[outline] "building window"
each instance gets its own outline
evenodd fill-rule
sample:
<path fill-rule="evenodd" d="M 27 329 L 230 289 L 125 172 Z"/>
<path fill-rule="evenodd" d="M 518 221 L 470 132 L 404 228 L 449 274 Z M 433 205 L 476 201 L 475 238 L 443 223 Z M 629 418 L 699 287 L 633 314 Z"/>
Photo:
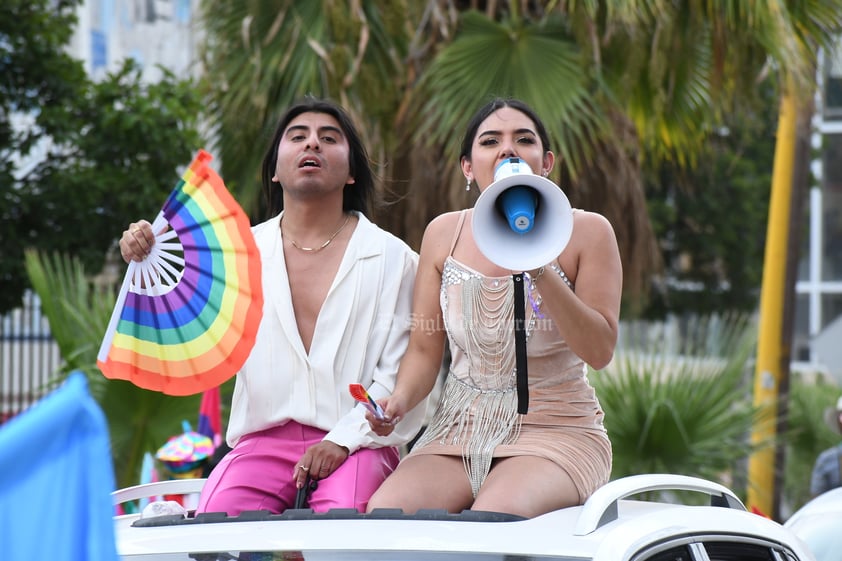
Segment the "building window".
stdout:
<path fill-rule="evenodd" d="M 798 254 L 799 262 L 797 270 L 797 281 L 811 281 L 811 236 L 810 236 L 812 224 L 811 223 L 812 199 L 813 195 L 812 190 L 808 191 L 806 200 L 802 207 L 802 213 L 800 219 L 800 231 L 798 234 L 799 243 L 798 248 Z"/>
<path fill-rule="evenodd" d="M 825 56 L 824 88 L 824 118 L 830 120 L 842 120 L 842 39 L 835 44 L 834 49 L 827 52 Z"/>
<path fill-rule="evenodd" d="M 822 297 L 822 330 L 837 318 L 842 317 L 842 294 L 825 293 Z"/>
<path fill-rule="evenodd" d="M 810 362 L 811 358 L 810 353 L 810 333 L 809 316 L 810 308 L 809 297 L 804 294 L 797 294 L 795 301 L 794 319 L 795 323 L 793 331 L 791 359 L 800 362 Z"/>
<path fill-rule="evenodd" d="M 105 35 L 102 31 L 95 29 L 91 29 L 91 66 L 94 71 L 106 67 L 107 63 L 107 39 Z"/>
<path fill-rule="evenodd" d="M 823 252 L 822 281 L 837 281 L 842 280 L 842 134 L 828 134 L 824 138 L 822 185 L 823 202 L 822 217 L 823 226 L 822 231 Z"/>

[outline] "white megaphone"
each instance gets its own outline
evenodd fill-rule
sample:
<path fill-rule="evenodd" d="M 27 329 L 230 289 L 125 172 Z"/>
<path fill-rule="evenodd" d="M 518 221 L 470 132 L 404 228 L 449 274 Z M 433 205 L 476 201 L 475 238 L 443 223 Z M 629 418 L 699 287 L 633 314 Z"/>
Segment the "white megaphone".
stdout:
<path fill-rule="evenodd" d="M 561 189 L 550 180 L 534 174 L 528 164 L 514 156 L 501 162 L 495 171 L 494 182 L 481 193 L 474 206 L 472 230 L 475 241 L 481 252 L 496 265 L 515 271 L 527 271 L 543 266 L 555 259 L 566 246 L 572 233 L 573 215 L 570 203 Z"/>

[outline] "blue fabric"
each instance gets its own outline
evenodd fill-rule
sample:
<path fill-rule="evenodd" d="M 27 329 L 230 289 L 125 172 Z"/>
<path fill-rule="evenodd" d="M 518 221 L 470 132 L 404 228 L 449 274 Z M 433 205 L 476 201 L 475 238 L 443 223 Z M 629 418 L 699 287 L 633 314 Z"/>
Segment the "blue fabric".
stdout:
<path fill-rule="evenodd" d="M 88 392 L 87 382 L 83 374 L 74 371 L 63 385 L 23 412 L 0 427 L 0 549 L 4 559 L 48 559 L 98 561 L 117 561 L 111 496 L 115 483 L 107 424 L 101 409 Z"/>
<path fill-rule="evenodd" d="M 813 497 L 817 496 L 829 490 L 842 486 L 842 443 L 822 452 L 815 461 L 812 472 L 810 490 Z"/>

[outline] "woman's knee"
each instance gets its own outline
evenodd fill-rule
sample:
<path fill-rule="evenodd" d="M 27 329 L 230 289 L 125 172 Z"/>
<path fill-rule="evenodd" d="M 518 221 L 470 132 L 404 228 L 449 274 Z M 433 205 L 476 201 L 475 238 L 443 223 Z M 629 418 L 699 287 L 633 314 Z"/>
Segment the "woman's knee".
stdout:
<path fill-rule="evenodd" d="M 403 461 L 391 476 L 389 476 L 375 493 L 369 502 L 368 511 L 378 508 L 400 508 L 406 513 L 413 513 L 420 509 L 442 509 L 452 512 L 458 512 L 470 506 L 473 499 L 469 482 L 460 458 L 422 456 Z"/>
<path fill-rule="evenodd" d="M 580 504 L 579 492 L 575 483 L 568 473 L 551 462 L 540 458 L 526 457 L 512 457 L 499 462 L 493 467 L 476 498 L 473 509 L 507 513 L 522 516 L 531 517 L 562 508 Z"/>

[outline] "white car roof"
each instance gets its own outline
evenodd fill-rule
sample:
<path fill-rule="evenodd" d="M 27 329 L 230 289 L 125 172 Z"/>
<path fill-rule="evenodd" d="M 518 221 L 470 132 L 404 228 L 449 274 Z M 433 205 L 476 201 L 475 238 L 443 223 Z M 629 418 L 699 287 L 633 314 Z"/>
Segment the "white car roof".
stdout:
<path fill-rule="evenodd" d="M 842 488 L 837 488 L 828 491 L 814 498 L 799 509 L 785 522 L 784 526 L 800 537 L 812 551 L 818 561 L 842 561 Z"/>
<path fill-rule="evenodd" d="M 123 558 L 193 559 L 238 558 L 238 552 L 272 552 L 275 558 L 309 560 L 414 560 L 459 559 L 464 561 L 589 559 L 599 560 L 642 559 L 672 547 L 687 547 L 697 559 L 706 559 L 702 543 L 725 544 L 729 549 L 744 544 L 773 552 L 763 559 L 813 561 L 812 555 L 794 534 L 775 522 L 748 512 L 731 490 L 712 482 L 685 476 L 653 474 L 616 479 L 596 491 L 583 506 L 571 507 L 529 519 L 495 513 L 423 511 L 411 517 L 398 510 L 381 510 L 364 515 L 352 510 L 339 510 L 317 515 L 308 510 L 291 510 L 279 515 L 253 511 L 234 518 L 212 512 L 192 518 L 175 515 L 141 519 L 138 514 L 115 517 L 118 550 Z M 628 499 L 636 494 L 666 491 L 672 492 L 695 491 L 709 495 L 714 506 L 695 506 Z M 150 491 L 149 484 L 114 493 L 115 503 L 137 499 Z M 159 485 L 170 483 L 168 493 L 179 486 L 195 493 L 203 482 L 172 481 L 153 484 L 152 495 L 164 494 Z"/>

